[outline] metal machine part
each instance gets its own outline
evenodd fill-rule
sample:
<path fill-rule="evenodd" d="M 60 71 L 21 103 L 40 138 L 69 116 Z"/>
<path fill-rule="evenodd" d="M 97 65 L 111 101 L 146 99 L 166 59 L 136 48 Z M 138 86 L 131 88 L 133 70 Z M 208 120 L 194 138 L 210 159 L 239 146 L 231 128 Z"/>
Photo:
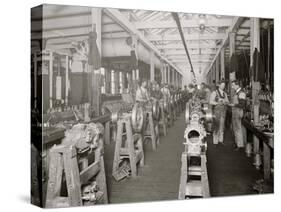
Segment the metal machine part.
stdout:
<path fill-rule="evenodd" d="M 152 103 L 152 110 L 153 118 L 158 121 L 160 117 L 160 111 L 159 102 L 156 100 L 155 99 Z"/>
<path fill-rule="evenodd" d="M 201 103 L 196 101 L 190 101 L 186 103 L 185 120 L 187 125 L 188 124 L 195 121 L 196 122 L 201 121 L 201 120 L 207 123 L 210 122 L 212 122 L 214 118 L 215 118 L 213 113 L 212 110 L 208 104 L 205 104 L 201 105 Z"/>
<path fill-rule="evenodd" d="M 118 120 L 126 116 L 131 116 L 131 121 L 134 132 L 141 132 L 143 128 L 144 122 L 144 112 L 143 108 L 139 103 L 135 103 L 132 107 L 127 107 L 127 109 L 125 110 L 118 109 L 114 110 L 112 108 L 111 113 L 111 120 L 113 123 L 117 123 Z"/>
<path fill-rule="evenodd" d="M 144 122 L 144 112 L 142 107 L 137 103 L 136 103 L 133 108 L 131 117 L 132 121 L 132 126 L 134 131 L 137 132 L 141 132 L 143 128 Z"/>
<path fill-rule="evenodd" d="M 182 155 L 181 160 L 182 164 L 181 169 L 181 173 L 178 199 L 186 199 L 196 197 L 209 197 L 210 195 L 208 179 L 207 170 L 207 161 L 206 157 L 207 145 L 206 139 L 207 133 L 205 129 L 204 122 L 210 121 L 213 117 L 211 113 L 207 107 L 203 108 L 200 101 L 191 100 L 186 105 L 186 111 L 185 116 L 187 125 L 184 134 L 185 141 L 184 143 L 185 149 Z"/>
<path fill-rule="evenodd" d="M 199 156 L 207 150 L 207 143 L 205 140 L 205 138 L 207 134 L 205 129 L 203 125 L 202 124 L 193 122 L 187 126 L 185 130 L 184 137 L 186 140 L 184 144 L 185 146 L 185 152 L 186 152 L 191 155 L 198 156 Z"/>
<path fill-rule="evenodd" d="M 98 123 L 82 124 L 80 123 L 75 125 L 70 129 L 65 131 L 65 137 L 62 141 L 62 145 L 67 145 L 65 146 L 73 145 L 78 149 L 78 153 L 84 151 L 88 149 L 94 149 L 98 147 L 100 145 L 104 145 L 99 143 L 101 141 L 100 138 L 103 134 L 104 132 L 104 128 L 102 124 Z"/>

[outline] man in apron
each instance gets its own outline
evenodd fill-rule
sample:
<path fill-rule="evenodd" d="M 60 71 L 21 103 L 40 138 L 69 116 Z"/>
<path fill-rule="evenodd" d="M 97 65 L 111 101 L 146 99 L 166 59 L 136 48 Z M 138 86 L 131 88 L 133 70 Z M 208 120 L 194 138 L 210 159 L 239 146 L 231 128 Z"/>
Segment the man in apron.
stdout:
<path fill-rule="evenodd" d="M 226 114 L 226 106 L 229 102 L 227 95 L 228 94 L 224 91 L 225 87 L 225 83 L 224 81 L 220 81 L 217 88 L 211 93 L 210 98 L 210 103 L 213 107 L 213 111 L 215 116 L 214 126 L 213 137 L 213 144 L 218 145 L 216 144 L 220 144 L 224 145 L 223 141 L 224 139 L 225 120 Z"/>
<path fill-rule="evenodd" d="M 239 84 L 236 80 L 232 81 L 231 86 L 235 91 L 235 92 L 232 98 L 232 104 L 229 105 L 232 106 L 232 123 L 235 140 L 235 144 L 236 146 L 235 150 L 239 150 L 243 148 L 244 146 L 243 135 L 242 131 L 242 127 L 243 109 L 245 108 L 246 102 L 246 94 L 242 89 Z"/>

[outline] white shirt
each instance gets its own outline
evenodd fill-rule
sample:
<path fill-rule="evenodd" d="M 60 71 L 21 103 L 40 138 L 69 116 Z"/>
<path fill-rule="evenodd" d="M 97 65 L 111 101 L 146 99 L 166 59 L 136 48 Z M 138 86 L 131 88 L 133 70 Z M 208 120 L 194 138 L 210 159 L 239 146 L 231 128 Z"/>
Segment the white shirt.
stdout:
<path fill-rule="evenodd" d="M 136 101 L 143 102 L 149 101 L 150 97 L 149 99 L 149 95 L 148 92 L 146 88 L 141 87 L 137 89 L 136 94 Z"/>

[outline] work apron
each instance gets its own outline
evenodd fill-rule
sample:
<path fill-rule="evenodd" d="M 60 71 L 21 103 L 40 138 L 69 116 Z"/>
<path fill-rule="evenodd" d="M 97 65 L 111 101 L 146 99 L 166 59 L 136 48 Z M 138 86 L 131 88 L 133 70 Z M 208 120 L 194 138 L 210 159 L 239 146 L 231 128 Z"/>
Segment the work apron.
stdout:
<path fill-rule="evenodd" d="M 242 109 L 238 107 L 233 107 L 232 110 L 232 126 L 235 139 L 235 143 L 237 146 L 238 147 L 244 147 L 243 134 L 242 127 L 243 109 Z M 235 105 L 238 104 L 239 100 L 238 99 L 238 94 L 235 94 L 233 98 L 233 102 Z"/>

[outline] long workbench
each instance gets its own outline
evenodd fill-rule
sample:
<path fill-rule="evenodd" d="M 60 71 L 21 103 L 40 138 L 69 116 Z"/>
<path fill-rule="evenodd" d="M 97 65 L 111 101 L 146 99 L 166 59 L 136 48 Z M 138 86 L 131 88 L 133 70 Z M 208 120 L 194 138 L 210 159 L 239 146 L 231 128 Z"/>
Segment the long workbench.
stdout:
<path fill-rule="evenodd" d="M 242 123 L 246 130 L 246 135 L 243 135 L 247 138 L 247 131 L 249 131 L 251 132 L 253 136 L 254 154 L 259 154 L 260 152 L 260 142 L 262 142 L 263 154 L 263 167 L 264 179 L 266 180 L 270 179 L 271 169 L 271 155 L 274 149 L 274 138 L 269 135 L 268 135 L 260 129 L 256 127 L 253 123 L 246 119 L 242 119 Z M 247 141 L 249 139 L 245 140 Z"/>

